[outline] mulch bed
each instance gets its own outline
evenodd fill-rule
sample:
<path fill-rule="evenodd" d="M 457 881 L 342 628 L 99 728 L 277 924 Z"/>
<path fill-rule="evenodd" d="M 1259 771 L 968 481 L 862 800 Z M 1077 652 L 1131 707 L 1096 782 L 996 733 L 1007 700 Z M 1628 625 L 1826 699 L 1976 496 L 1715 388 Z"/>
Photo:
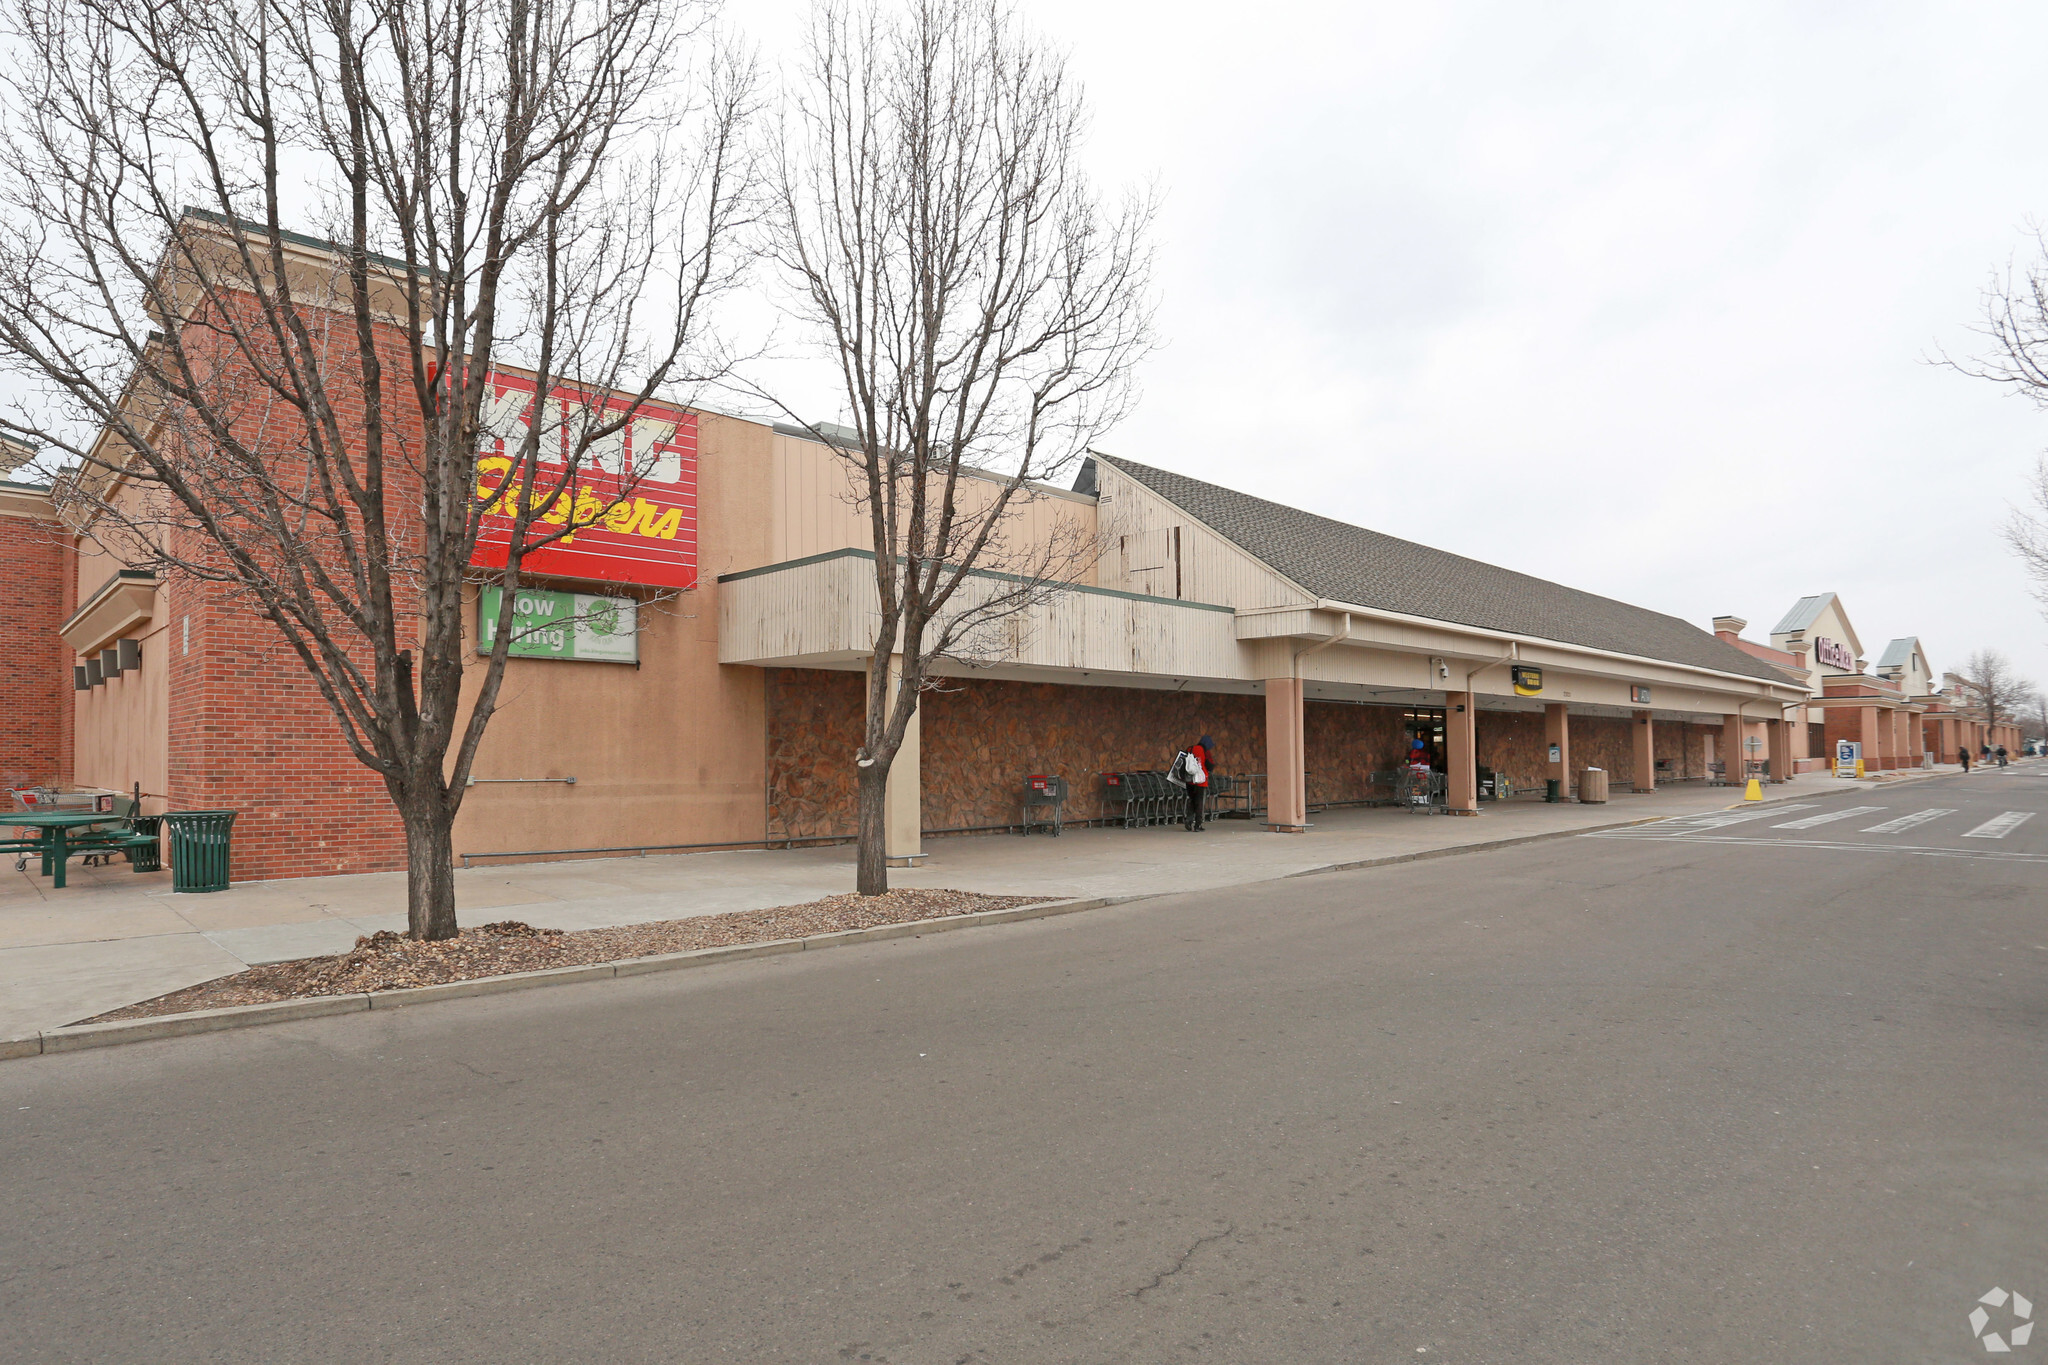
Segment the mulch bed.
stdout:
<path fill-rule="evenodd" d="M 1045 902 L 1045 896 L 1001 896 L 954 890 L 903 889 L 872 897 L 847 894 L 789 906 L 579 931 L 538 929 L 514 920 L 465 929 L 454 939 L 423 943 L 388 930 L 361 937 L 349 953 L 261 965 L 80 1021 L 98 1023 L 300 998 L 407 988 L 559 967 L 585 965 L 963 915 Z"/>

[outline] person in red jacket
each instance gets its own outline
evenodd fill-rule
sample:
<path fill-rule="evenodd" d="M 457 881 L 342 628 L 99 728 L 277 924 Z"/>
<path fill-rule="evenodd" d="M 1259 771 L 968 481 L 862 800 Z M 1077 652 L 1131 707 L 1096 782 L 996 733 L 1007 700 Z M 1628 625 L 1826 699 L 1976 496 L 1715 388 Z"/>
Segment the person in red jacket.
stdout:
<path fill-rule="evenodd" d="M 1200 782 L 1189 782 L 1186 789 L 1188 815 L 1185 826 L 1189 832 L 1201 832 L 1204 826 L 1204 805 L 1209 774 L 1213 771 L 1214 761 L 1213 742 L 1209 736 L 1205 735 L 1186 752 L 1200 762 L 1203 776 Z"/>

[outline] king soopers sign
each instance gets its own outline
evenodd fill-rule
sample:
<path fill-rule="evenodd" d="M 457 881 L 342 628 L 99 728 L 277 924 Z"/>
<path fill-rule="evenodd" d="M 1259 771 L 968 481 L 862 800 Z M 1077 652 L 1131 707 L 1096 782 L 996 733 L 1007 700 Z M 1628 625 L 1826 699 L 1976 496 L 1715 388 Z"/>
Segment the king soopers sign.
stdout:
<path fill-rule="evenodd" d="M 694 413 L 643 402 L 627 425 L 593 442 L 571 485 L 533 520 L 534 534 L 551 534 L 575 518 L 574 528 L 560 539 L 524 555 L 523 572 L 534 575 L 680 588 L 695 587 L 697 575 L 697 419 Z M 561 483 L 579 425 L 630 409 L 630 399 L 559 387 L 544 403 L 536 403 L 535 382 L 523 376 L 494 372 L 483 415 L 488 441 L 477 463 L 477 495 L 488 501 L 473 563 L 490 568 L 505 565 L 521 498 L 540 507 Z M 536 420 L 543 424 L 539 476 L 531 493 L 519 487 L 515 469 L 518 441 Z"/>

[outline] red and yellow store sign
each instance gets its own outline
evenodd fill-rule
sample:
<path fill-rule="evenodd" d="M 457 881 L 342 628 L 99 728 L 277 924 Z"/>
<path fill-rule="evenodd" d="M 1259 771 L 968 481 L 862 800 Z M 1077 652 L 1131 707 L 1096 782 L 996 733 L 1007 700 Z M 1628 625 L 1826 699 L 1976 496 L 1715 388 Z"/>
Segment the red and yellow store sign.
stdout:
<path fill-rule="evenodd" d="M 643 403 L 626 426 L 593 443 L 569 487 L 534 519 L 531 539 L 574 524 L 561 539 L 526 553 L 522 568 L 530 575 L 680 588 L 695 587 L 697 576 L 697 417 L 686 410 Z M 533 379 L 503 372 L 493 374 L 483 416 L 488 439 L 477 465 L 477 496 L 490 499 L 472 562 L 489 568 L 504 566 L 522 497 L 540 507 L 561 484 L 577 431 L 585 424 L 631 408 L 630 399 L 560 387 L 544 402 L 537 402 Z M 519 440 L 536 421 L 543 425 L 541 468 L 532 490 L 522 488 L 513 475 Z"/>

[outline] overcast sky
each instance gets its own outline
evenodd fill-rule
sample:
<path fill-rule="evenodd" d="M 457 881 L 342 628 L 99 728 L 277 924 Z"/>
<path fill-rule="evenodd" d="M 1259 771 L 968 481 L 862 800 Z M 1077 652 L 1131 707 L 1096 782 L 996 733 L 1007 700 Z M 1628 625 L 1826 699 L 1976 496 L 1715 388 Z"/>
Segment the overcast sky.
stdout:
<path fill-rule="evenodd" d="M 1022 0 L 1023 13 L 1071 52 L 1096 112 L 1090 159 L 1108 184 L 1155 179 L 1162 192 L 1160 351 L 1143 372 L 1143 405 L 1102 445 L 1110 451 L 1707 624 L 1719 612 L 1746 616 L 1759 640 L 1799 595 L 1839 592 L 1873 664 L 1890 637 L 1918 634 L 1939 669 L 1991 644 L 2048 685 L 2048 629 L 1995 530 L 2048 436 L 2048 415 L 1926 358 L 1982 349 L 1969 331 L 1990 273 L 2031 254 L 2028 224 L 2048 217 L 2048 140 L 2039 117 L 2048 7 L 2038 4 L 1218 5 Z M 800 5 L 742 0 L 732 15 L 774 54 Z"/>

